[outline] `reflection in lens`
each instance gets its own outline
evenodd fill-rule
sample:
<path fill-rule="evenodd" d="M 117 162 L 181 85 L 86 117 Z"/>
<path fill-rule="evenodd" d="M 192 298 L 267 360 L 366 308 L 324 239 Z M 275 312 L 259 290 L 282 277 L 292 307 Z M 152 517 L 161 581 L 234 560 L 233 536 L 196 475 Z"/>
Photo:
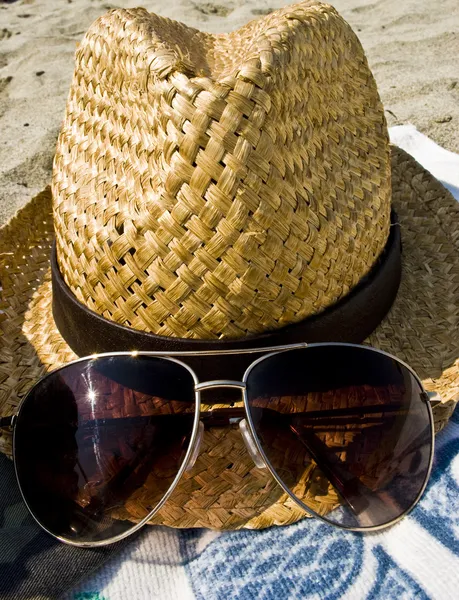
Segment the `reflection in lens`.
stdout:
<path fill-rule="evenodd" d="M 351 528 L 375 527 L 390 523 L 412 507 L 422 490 L 428 475 L 432 445 L 429 409 L 423 398 L 419 383 L 409 370 L 397 361 L 371 349 L 353 346 L 326 345 L 284 352 L 270 357 L 256 365 L 249 374 L 247 385 L 248 406 L 255 431 L 266 455 L 278 475 L 295 496 L 311 510 L 332 522 Z"/>
<path fill-rule="evenodd" d="M 20 410 L 15 433 L 15 461 L 18 478 L 25 501 L 36 518 L 48 531 L 69 541 L 85 543 L 106 540 L 124 533 L 136 525 L 130 519 L 142 520 L 157 505 L 171 485 L 179 470 L 189 446 L 195 415 L 195 397 L 193 377 L 185 367 L 166 359 L 141 356 L 113 356 L 85 360 L 63 368 L 47 377 L 31 391 Z"/>

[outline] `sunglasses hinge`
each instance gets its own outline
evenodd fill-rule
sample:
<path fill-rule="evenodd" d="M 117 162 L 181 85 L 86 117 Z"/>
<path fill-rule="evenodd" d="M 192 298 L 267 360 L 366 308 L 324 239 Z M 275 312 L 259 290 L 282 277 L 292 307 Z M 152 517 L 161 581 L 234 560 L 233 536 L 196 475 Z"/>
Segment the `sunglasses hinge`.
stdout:
<path fill-rule="evenodd" d="M 442 403 L 442 399 L 439 393 L 435 391 L 431 391 L 433 392 L 424 392 L 423 395 L 423 399 L 433 407 L 437 406 L 437 405 Z"/>
<path fill-rule="evenodd" d="M 5 417 L 0 417 L 0 428 L 8 429 L 11 431 L 13 430 L 17 418 L 16 414 L 11 416 Z"/>

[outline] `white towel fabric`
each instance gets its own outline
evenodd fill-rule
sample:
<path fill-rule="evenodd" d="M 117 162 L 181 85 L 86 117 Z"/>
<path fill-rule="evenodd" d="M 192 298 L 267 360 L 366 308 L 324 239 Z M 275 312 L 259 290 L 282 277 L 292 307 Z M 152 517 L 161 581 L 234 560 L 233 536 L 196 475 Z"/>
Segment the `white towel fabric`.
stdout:
<path fill-rule="evenodd" d="M 203 530 L 178 531 L 160 527 L 146 527 L 140 536 L 74 592 L 66 596 L 66 600 L 236 600 L 325 599 L 374 600 L 445 599 L 459 597 L 459 412 L 455 412 L 452 421 L 438 437 L 433 474 L 423 499 L 409 516 L 389 530 L 373 534 L 358 534 L 340 531 L 315 519 L 308 519 L 291 526 L 260 531 L 244 531 L 219 533 Z M 411 154 L 447 187 L 459 201 L 459 155 L 445 151 L 411 125 L 390 128 L 391 141 Z"/>
<path fill-rule="evenodd" d="M 444 149 L 429 138 L 420 132 L 412 125 L 402 125 L 389 128 L 390 139 L 392 143 L 400 147 L 415 158 L 421 165 L 435 176 L 454 196 L 459 202 L 459 155 Z"/>

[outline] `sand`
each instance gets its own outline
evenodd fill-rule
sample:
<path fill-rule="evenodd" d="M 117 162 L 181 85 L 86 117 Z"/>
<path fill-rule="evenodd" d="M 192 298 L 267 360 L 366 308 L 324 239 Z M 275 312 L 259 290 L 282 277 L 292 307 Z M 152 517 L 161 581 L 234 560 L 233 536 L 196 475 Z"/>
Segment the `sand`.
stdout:
<path fill-rule="evenodd" d="M 233 30 L 250 20 L 288 3 L 276 0 L 128 0 L 116 4 L 103 0 L 0 0 L 0 224 L 7 219 L 50 181 L 55 145 L 64 110 L 73 69 L 73 56 L 76 45 L 93 20 L 115 6 L 130 7 L 141 5 L 149 10 L 207 31 L 221 32 Z M 335 0 L 334 4 L 358 35 L 366 52 L 383 100 L 389 125 L 411 123 L 447 149 L 459 152 L 459 0 Z"/>

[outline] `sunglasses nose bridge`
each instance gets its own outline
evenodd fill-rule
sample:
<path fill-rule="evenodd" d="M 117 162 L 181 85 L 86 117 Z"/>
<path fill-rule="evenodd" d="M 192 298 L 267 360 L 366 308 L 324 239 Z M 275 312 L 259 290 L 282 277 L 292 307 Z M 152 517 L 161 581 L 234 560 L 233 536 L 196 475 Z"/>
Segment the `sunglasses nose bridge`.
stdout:
<path fill-rule="evenodd" d="M 265 461 L 259 451 L 246 420 L 246 419 L 239 420 L 239 428 L 247 450 L 257 468 L 262 469 L 268 468 Z M 247 388 L 245 382 L 230 380 L 212 380 L 200 383 L 195 385 L 195 390 L 199 391 L 218 388 L 229 388 L 238 389 L 243 391 Z M 193 452 L 194 460 L 191 464 L 194 464 L 198 453 L 195 447 L 195 452 Z M 189 463 L 187 470 L 191 468 Z M 200 444 L 202 438 L 200 438 L 199 443 Z"/>
<path fill-rule="evenodd" d="M 205 382 L 199 383 L 195 385 L 195 390 L 200 391 L 209 389 L 222 388 L 230 388 L 242 390 L 246 389 L 246 385 L 244 382 L 233 380 L 211 380 Z"/>

